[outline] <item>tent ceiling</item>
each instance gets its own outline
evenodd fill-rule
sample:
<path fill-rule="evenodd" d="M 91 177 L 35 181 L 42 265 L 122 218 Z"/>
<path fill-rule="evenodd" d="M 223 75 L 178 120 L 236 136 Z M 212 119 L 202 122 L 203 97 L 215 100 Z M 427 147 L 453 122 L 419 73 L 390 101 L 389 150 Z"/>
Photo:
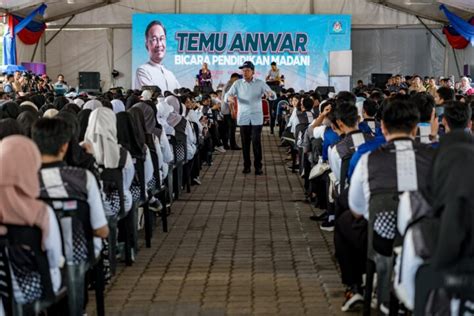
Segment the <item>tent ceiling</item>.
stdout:
<path fill-rule="evenodd" d="M 45 21 L 48 22 L 53 21 L 70 16 L 95 9 L 118 1 L 119 0 L 12 0 L 0 0 L 0 9 L 4 12 L 11 12 L 20 16 L 26 16 L 36 7 L 43 3 L 47 4 L 48 7 L 45 13 Z"/>
<path fill-rule="evenodd" d="M 443 23 L 447 21 L 444 15 L 439 9 L 439 4 L 444 3 L 457 14 L 466 19 L 474 15 L 474 0 L 336 0 L 329 1 L 323 0 L 226 0 L 221 2 L 216 6 L 216 0 L 72 0 L 0 0 L 0 12 L 10 12 L 24 17 L 35 7 L 45 2 L 48 6 L 45 16 L 46 23 L 56 21 L 60 26 L 66 17 L 87 12 L 78 24 L 86 25 L 86 23 L 110 25 L 131 23 L 131 13 L 138 12 L 161 12 L 172 13 L 176 12 L 191 13 L 254 13 L 258 14 L 267 13 L 338 13 L 353 14 L 353 24 L 357 25 L 367 23 L 367 21 L 375 21 L 373 25 L 392 24 L 399 25 L 418 24 L 416 16 Z M 400 21 L 395 24 L 391 21 Z M 390 22 L 386 22 L 388 16 Z M 379 17 L 383 21 L 378 21 Z"/>
<path fill-rule="evenodd" d="M 444 3 L 448 6 L 451 11 L 467 20 L 474 15 L 474 0 L 369 0 L 375 3 L 381 4 L 394 9 L 398 10 L 421 17 L 431 20 L 444 23 L 448 21 L 447 20 L 443 13 L 440 11 L 439 6 Z"/>

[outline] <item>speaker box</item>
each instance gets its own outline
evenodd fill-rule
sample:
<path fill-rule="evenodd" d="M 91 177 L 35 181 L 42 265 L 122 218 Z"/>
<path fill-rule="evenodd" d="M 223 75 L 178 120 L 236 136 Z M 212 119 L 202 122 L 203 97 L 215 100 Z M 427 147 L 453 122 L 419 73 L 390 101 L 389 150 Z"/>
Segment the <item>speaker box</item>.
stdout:
<path fill-rule="evenodd" d="M 98 72 L 79 72 L 79 90 L 82 91 L 100 92 L 100 73 Z"/>
<path fill-rule="evenodd" d="M 470 65 L 466 64 L 465 66 L 464 64 L 464 70 L 463 72 L 464 76 L 468 76 L 472 78 L 474 77 L 474 65 Z"/>
<path fill-rule="evenodd" d="M 374 86 L 383 90 L 386 88 L 385 86 L 389 78 L 390 79 L 392 76 L 392 74 L 386 73 L 373 73 L 371 76 L 371 82 Z"/>
<path fill-rule="evenodd" d="M 331 92 L 335 93 L 335 88 L 332 86 L 318 86 L 315 91 L 321 95 L 322 97 L 327 98 L 329 93 Z"/>

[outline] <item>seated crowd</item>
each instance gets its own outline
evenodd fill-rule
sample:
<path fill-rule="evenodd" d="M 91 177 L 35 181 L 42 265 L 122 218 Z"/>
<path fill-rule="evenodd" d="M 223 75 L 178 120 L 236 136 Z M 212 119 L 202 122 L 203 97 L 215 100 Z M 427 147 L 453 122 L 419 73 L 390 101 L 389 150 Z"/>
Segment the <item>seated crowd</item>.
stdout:
<path fill-rule="evenodd" d="M 472 184 L 474 155 L 473 120 L 474 97 L 470 82 L 464 77 L 459 88 L 443 85 L 432 91 L 425 90 L 420 76 L 414 76 L 400 88 L 401 75 L 391 79 L 385 90 L 365 87 L 360 80 L 353 92 L 344 91 L 324 97 L 313 91 L 296 93 L 291 89 L 285 90 L 275 103 L 276 117 L 280 127 L 281 147 L 286 148 L 291 165 L 287 168 L 298 173 L 304 180 L 305 201 L 316 209 L 310 220 L 321 222 L 320 229 L 333 233 L 335 255 L 346 290 L 341 310 L 349 311 L 363 307 L 364 315 L 370 315 L 371 309 L 377 309 L 377 315 L 474 315 L 474 188 Z M 426 84 L 430 86 L 434 83 L 429 79 Z M 464 80 L 470 85 L 465 87 Z"/>
<path fill-rule="evenodd" d="M 146 247 L 150 246 L 151 231 L 161 217 L 163 231 L 167 231 L 167 219 L 173 201 L 179 198 L 185 188 L 190 193 L 190 185 L 201 185 L 200 173 L 203 165 L 211 166 L 214 154 L 230 149 L 240 150 L 235 141 L 235 124 L 231 124 L 230 112 L 221 110 L 220 91 L 199 97 L 186 88 L 173 93 L 147 90 L 122 92 L 116 89 L 99 96 L 69 93 L 68 97 L 45 92 L 3 93 L 0 108 L 0 236 L 2 244 L 0 252 L 0 265 L 4 273 L 0 273 L 0 314 L 21 314 L 20 310 L 37 312 L 45 307 L 58 313 L 65 310 L 71 315 L 83 315 L 88 301 L 88 290 L 95 289 L 96 293 L 98 314 L 104 314 L 103 287 L 114 273 L 117 258 L 130 266 L 138 254 L 137 231 L 145 228 Z M 39 236 L 36 248 L 17 236 L 25 236 L 29 241 Z M 35 259 L 45 257 L 38 272 Z M 223 124 L 225 118 L 229 124 Z"/>

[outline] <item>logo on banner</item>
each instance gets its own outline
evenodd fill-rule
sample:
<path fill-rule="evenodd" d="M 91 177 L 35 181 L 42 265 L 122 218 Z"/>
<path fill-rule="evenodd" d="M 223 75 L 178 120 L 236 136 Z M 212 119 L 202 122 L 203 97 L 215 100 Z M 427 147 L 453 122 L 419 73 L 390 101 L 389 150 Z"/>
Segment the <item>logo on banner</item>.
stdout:
<path fill-rule="evenodd" d="M 345 30 L 344 31 L 343 26 L 341 22 L 339 21 L 335 21 L 332 25 L 332 29 L 331 33 L 336 34 L 343 34 Z"/>

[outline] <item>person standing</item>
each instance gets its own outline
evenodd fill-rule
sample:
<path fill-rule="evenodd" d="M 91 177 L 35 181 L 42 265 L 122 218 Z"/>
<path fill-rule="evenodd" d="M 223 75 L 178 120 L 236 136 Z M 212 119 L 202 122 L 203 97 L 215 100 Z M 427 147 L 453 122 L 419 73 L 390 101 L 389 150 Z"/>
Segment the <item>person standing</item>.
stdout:
<path fill-rule="evenodd" d="M 255 69 L 254 64 L 250 61 L 245 61 L 240 68 L 243 74 L 243 79 L 237 80 L 226 94 L 224 99 L 232 107 L 236 98 L 238 102 L 237 125 L 240 125 L 240 130 L 243 149 L 244 166 L 243 173 L 247 174 L 251 172 L 250 146 L 252 144 L 254 156 L 254 161 L 255 175 L 259 175 L 263 174 L 261 139 L 261 134 L 263 123 L 262 96 L 265 95 L 271 100 L 275 100 L 276 96 L 275 92 L 263 81 L 254 77 Z"/>
<path fill-rule="evenodd" d="M 271 62 L 271 68 L 268 73 L 266 78 L 266 82 L 272 90 L 276 92 L 279 95 L 281 91 L 281 82 L 282 78 L 280 73 L 280 69 L 278 69 L 276 62 Z M 269 102 L 270 107 L 269 112 L 270 110 L 270 128 L 271 134 L 274 134 L 275 120 L 276 122 L 277 99 Z"/>
<path fill-rule="evenodd" d="M 240 150 L 241 148 L 237 145 L 235 137 L 236 129 L 236 119 L 232 115 L 231 109 L 228 102 L 222 102 L 221 112 L 224 118 L 224 129 L 223 138 L 224 148 L 228 147 L 232 150 Z M 224 94 L 228 92 L 233 85 L 235 81 L 242 77 L 237 73 L 233 73 L 224 88 L 223 91 Z M 230 147 L 228 146 L 230 141 Z"/>
<path fill-rule="evenodd" d="M 212 84 L 212 76 L 207 63 L 203 63 L 202 67 L 199 71 L 198 75 L 196 76 L 197 80 L 197 84 L 199 87 L 201 93 L 204 94 L 209 94 L 213 91 Z"/>

